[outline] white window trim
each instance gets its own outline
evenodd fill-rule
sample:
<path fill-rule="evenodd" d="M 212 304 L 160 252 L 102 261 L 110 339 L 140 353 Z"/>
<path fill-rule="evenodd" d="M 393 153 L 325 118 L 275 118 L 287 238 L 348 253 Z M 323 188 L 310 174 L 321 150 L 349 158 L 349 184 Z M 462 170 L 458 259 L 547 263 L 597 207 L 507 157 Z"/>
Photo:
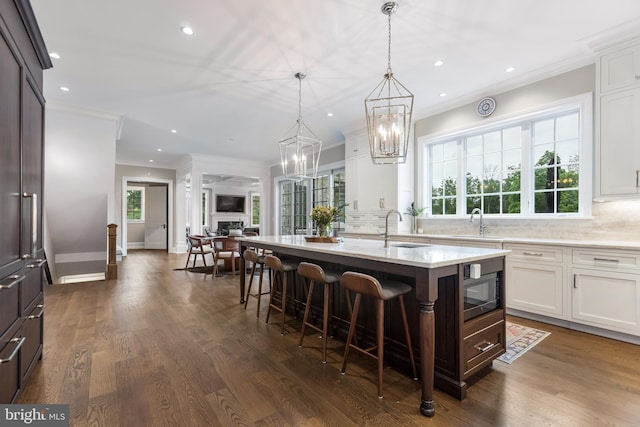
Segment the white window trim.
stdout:
<path fill-rule="evenodd" d="M 499 127 L 503 127 L 520 122 L 530 120 L 539 116 L 550 115 L 577 108 L 580 112 L 581 126 L 580 164 L 579 213 L 530 214 L 533 193 L 530 187 L 521 189 L 522 196 L 526 197 L 527 213 L 523 214 L 486 214 L 493 217 L 520 219 L 563 219 L 588 218 L 592 215 L 593 183 L 593 149 L 594 145 L 593 132 L 593 93 L 589 92 L 525 110 L 489 119 L 479 124 L 447 131 L 422 136 L 417 139 L 416 162 L 417 178 L 416 193 L 419 197 L 419 204 L 428 207 L 429 215 L 431 211 L 430 187 L 426 185 L 429 169 L 425 165 L 429 164 L 428 151 L 429 145 L 459 138 L 463 135 L 482 132 Z M 452 219 L 466 216 L 461 200 L 466 196 L 458 190 L 456 211 L 456 215 L 444 215 L 430 216 L 430 218 Z M 528 148 L 523 145 L 523 153 L 527 152 L 525 159 L 529 160 Z M 458 174 L 463 173 L 459 167 Z M 459 182 L 463 182 L 458 175 Z M 525 202 L 524 198 L 521 203 Z"/>
<path fill-rule="evenodd" d="M 146 207 L 145 209 L 146 201 L 145 196 L 146 187 L 142 186 L 127 186 L 126 191 L 141 191 L 141 219 L 127 219 L 127 223 L 144 223 L 146 216 Z M 125 195 L 125 200 L 127 200 L 126 193 Z M 126 213 L 126 208 L 125 211 Z"/>

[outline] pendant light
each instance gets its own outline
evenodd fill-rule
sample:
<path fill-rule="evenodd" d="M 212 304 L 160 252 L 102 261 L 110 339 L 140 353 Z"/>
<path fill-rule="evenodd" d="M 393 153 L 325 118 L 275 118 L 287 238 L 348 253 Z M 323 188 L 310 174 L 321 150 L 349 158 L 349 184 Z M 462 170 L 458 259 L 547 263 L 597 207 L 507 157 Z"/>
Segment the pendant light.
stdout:
<path fill-rule="evenodd" d="M 382 13 L 388 16 L 388 67 L 383 79 L 368 96 L 365 100 L 365 106 L 370 150 L 373 163 L 382 164 L 405 163 L 408 149 L 413 103 L 413 94 L 408 90 L 394 77 L 391 67 L 391 15 L 397 11 L 398 6 L 396 2 L 385 2 L 381 8 Z"/>
<path fill-rule="evenodd" d="M 301 105 L 301 82 L 306 76 L 298 71 L 295 75 L 299 82 L 299 93 L 298 118 L 296 122 L 289 132 L 296 130 L 292 136 L 282 138 L 279 142 L 282 168 L 285 178 L 298 181 L 308 178 L 316 178 L 320 152 L 322 143 L 320 139 L 312 132 L 304 122 L 302 118 Z"/>

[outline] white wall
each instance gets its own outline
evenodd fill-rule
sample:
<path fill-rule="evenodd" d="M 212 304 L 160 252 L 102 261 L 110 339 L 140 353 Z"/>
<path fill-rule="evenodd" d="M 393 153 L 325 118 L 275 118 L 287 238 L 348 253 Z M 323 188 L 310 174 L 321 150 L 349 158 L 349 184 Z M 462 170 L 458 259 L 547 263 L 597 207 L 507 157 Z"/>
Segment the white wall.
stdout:
<path fill-rule="evenodd" d="M 113 209 L 114 199 L 115 154 L 117 127 L 117 117 L 102 115 L 94 115 L 55 106 L 46 107 L 45 146 L 45 194 L 44 198 L 46 217 L 47 235 L 50 241 L 44 243 L 55 253 L 46 255 L 57 263 L 78 263 L 94 261 L 104 261 L 104 273 L 107 257 L 107 224 L 114 221 Z"/>

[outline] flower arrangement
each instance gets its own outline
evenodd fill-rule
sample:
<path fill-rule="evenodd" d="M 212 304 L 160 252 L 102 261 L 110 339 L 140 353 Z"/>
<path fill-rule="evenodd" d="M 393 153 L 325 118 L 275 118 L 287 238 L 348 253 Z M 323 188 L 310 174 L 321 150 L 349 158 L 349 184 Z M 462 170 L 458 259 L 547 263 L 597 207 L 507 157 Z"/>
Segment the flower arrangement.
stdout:
<path fill-rule="evenodd" d="M 421 215 L 425 210 L 427 208 L 416 208 L 414 202 L 412 202 L 410 206 L 406 209 L 405 213 L 408 215 L 416 217 Z"/>
<path fill-rule="evenodd" d="M 327 233 L 327 230 L 331 223 L 339 220 L 343 218 L 343 209 L 347 204 L 337 207 L 321 206 L 317 206 L 313 208 L 309 216 L 312 220 L 316 223 L 318 231 L 321 237 L 326 237 Z"/>

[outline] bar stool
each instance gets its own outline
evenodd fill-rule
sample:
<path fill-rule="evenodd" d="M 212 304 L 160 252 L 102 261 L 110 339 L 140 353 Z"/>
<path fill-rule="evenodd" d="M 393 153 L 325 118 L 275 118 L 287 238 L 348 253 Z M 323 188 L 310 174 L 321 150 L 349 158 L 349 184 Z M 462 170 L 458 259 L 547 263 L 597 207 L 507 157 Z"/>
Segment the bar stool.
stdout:
<path fill-rule="evenodd" d="M 262 293 L 263 276 L 265 261 L 264 256 L 258 254 L 252 249 L 246 249 L 243 253 L 243 257 L 246 263 L 251 263 L 250 277 L 245 299 L 244 309 L 246 310 L 248 302 L 250 296 L 257 298 L 257 308 L 256 317 L 259 317 L 260 312 L 261 296 L 266 294 L 270 294 L 271 286 L 271 276 L 269 276 L 270 288 L 269 292 Z M 252 285 L 255 273 L 256 266 L 259 266 L 259 275 L 258 290 L 257 294 L 251 294 Z"/>
<path fill-rule="evenodd" d="M 417 375 L 403 296 L 411 291 L 411 287 L 407 284 L 389 280 L 380 281 L 374 277 L 366 274 L 348 271 L 343 274 L 340 280 L 340 286 L 346 289 L 347 294 L 351 291 L 356 293 L 346 345 L 341 373 L 345 374 L 350 348 L 354 349 L 377 360 L 378 364 L 378 397 L 382 399 L 383 358 L 384 354 L 384 302 L 395 298 L 399 300 L 408 350 L 413 372 L 414 379 L 417 379 Z M 351 343 L 355 333 L 358 313 L 362 295 L 370 296 L 376 299 L 376 330 L 377 339 L 375 346 L 368 348 L 359 347 Z M 371 352 L 377 349 L 377 355 Z"/>
<path fill-rule="evenodd" d="M 269 306 L 267 314 L 266 323 L 268 323 L 272 308 L 282 313 L 281 334 L 284 335 L 284 330 L 286 315 L 286 310 L 287 290 L 289 283 L 288 276 L 296 272 L 298 264 L 285 261 L 283 261 L 277 256 L 269 254 L 270 255 L 265 255 L 264 261 L 265 265 L 273 271 L 274 276 L 274 280 L 270 295 Z M 274 303 L 274 296 L 278 287 L 280 284 L 281 292 L 281 305 L 280 307 Z M 295 281 L 291 279 L 292 290 L 295 298 Z"/>
<path fill-rule="evenodd" d="M 298 275 L 306 278 L 310 281 L 301 331 L 299 346 L 302 347 L 305 334 L 305 327 L 308 326 L 317 331 L 322 333 L 323 341 L 322 363 L 326 364 L 326 356 L 328 333 L 328 326 L 330 303 L 332 300 L 332 291 L 334 283 L 339 283 L 340 279 L 339 273 L 327 272 L 318 265 L 306 262 L 301 262 L 298 266 L 297 271 Z M 323 321 L 321 329 L 312 323 L 308 322 L 308 318 L 310 313 L 312 295 L 316 283 L 324 285 Z"/>

